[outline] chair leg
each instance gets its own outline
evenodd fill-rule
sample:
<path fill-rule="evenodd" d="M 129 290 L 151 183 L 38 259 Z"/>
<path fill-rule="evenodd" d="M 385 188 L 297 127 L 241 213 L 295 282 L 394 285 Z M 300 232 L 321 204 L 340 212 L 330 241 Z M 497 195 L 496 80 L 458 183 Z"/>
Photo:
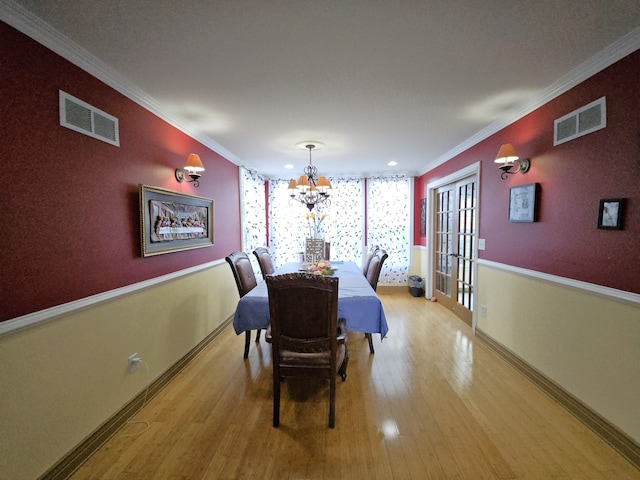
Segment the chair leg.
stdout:
<path fill-rule="evenodd" d="M 249 330 L 248 329 L 245 333 L 245 340 L 244 357 L 245 359 L 248 358 L 249 347 L 250 345 L 251 331 Z"/>
<path fill-rule="evenodd" d="M 335 414 L 336 408 L 335 404 L 336 394 L 336 377 L 332 375 L 330 378 L 330 394 L 329 417 L 329 428 L 335 428 Z"/>
<path fill-rule="evenodd" d="M 280 391 L 281 387 L 280 383 L 281 383 L 280 379 L 274 372 L 273 381 L 274 396 L 273 413 L 273 427 L 279 427 L 280 400 Z"/>
<path fill-rule="evenodd" d="M 372 340 L 372 334 L 370 333 L 366 333 L 365 335 L 368 341 L 371 355 L 372 354 L 375 353 Z"/>
<path fill-rule="evenodd" d="M 255 342 L 259 342 L 261 334 L 261 330 L 259 328 L 256 332 L 256 337 Z"/>
<path fill-rule="evenodd" d="M 348 347 L 347 349 L 347 344 L 345 342 L 345 356 L 341 365 L 337 373 L 341 378 L 343 383 L 344 382 L 346 381 L 347 373 L 347 367 L 349 358 Z"/>

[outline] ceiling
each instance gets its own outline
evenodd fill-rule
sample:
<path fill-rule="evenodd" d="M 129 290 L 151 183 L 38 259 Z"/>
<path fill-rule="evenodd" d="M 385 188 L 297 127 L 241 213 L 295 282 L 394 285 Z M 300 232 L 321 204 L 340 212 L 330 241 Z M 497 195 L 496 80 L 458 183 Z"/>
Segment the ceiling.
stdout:
<path fill-rule="evenodd" d="M 294 144 L 311 139 L 325 144 L 325 148 L 313 154 L 313 162 L 324 175 L 421 174 L 522 115 L 548 97 L 558 83 L 627 34 L 637 32 L 640 21 L 639 0 L 522 1 L 516 0 L 400 0 L 392 1 L 358 0 L 96 0 L 0 0 L 1 4 L 19 4 L 61 33 L 64 42 L 81 47 L 120 76 L 135 91 L 142 92 L 163 114 L 198 133 L 197 138 L 232 161 L 272 178 L 289 178 L 299 175 L 309 159 L 308 153 L 295 148 Z"/>

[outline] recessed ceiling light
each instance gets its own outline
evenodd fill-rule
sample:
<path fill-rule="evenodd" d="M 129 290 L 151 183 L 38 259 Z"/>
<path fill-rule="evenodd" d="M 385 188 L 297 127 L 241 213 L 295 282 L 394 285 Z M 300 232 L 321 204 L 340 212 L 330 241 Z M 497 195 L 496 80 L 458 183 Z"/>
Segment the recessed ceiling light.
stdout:
<path fill-rule="evenodd" d="M 291 164 L 286 164 L 284 168 L 287 169 L 292 169 L 295 167 Z"/>
<path fill-rule="evenodd" d="M 391 161 L 386 165 L 391 166 L 396 166 L 397 164 L 397 162 L 395 161 Z"/>

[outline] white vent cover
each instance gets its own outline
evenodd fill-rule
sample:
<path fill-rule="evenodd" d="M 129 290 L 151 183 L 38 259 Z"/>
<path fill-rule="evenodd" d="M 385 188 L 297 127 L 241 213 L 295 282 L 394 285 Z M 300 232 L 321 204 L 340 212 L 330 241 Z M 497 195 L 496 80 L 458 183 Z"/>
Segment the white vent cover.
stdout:
<path fill-rule="evenodd" d="M 554 121 L 554 146 L 582 136 L 606 127 L 606 96 L 601 98 L 562 117 Z"/>
<path fill-rule="evenodd" d="M 60 89 L 59 94 L 60 125 L 89 136 L 119 147 L 119 142 L 118 119 L 78 99 Z"/>

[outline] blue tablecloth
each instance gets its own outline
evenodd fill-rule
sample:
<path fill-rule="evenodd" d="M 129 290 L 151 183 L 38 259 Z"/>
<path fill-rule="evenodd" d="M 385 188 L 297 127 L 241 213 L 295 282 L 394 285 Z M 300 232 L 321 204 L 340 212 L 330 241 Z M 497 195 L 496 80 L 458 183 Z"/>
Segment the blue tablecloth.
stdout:
<path fill-rule="evenodd" d="M 339 277 L 338 308 L 339 318 L 346 318 L 347 329 L 365 333 L 379 333 L 383 339 L 388 331 L 386 319 L 380 300 L 357 265 L 352 262 L 331 262 L 337 269 L 334 275 Z M 270 318 L 268 296 L 266 282 L 261 282 L 251 291 L 240 299 L 234 316 L 233 325 L 237 334 L 250 330 L 265 329 L 269 326 Z M 300 263 L 288 263 L 276 270 L 275 274 L 289 273 L 299 271 Z"/>

